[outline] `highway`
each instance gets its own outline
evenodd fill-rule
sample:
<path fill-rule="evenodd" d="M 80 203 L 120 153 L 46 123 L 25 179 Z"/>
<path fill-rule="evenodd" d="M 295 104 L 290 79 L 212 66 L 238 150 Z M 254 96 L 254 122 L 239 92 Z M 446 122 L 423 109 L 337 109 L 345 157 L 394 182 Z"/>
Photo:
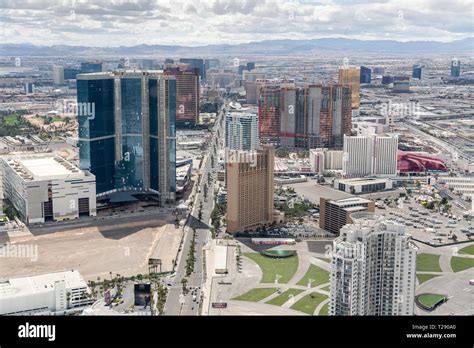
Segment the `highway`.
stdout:
<path fill-rule="evenodd" d="M 426 133 L 413 124 L 404 121 L 403 125 L 409 129 L 414 133 L 422 137 L 431 141 L 444 149 L 453 156 L 453 153 L 457 153 L 459 158 L 458 160 L 462 159 L 466 165 L 472 161 L 472 158 L 461 149 L 445 140 L 442 140 L 427 133 Z"/>
<path fill-rule="evenodd" d="M 169 290 L 167 300 L 165 306 L 165 315 L 199 315 L 199 304 L 203 281 L 203 248 L 211 237 L 210 228 L 210 217 L 214 204 L 214 185 L 217 181 L 218 159 L 219 152 L 222 147 L 220 139 L 224 134 L 224 118 L 227 101 L 217 115 L 215 124 L 212 133 L 212 137 L 209 143 L 208 151 L 203 160 L 203 164 L 200 170 L 200 181 L 197 185 L 192 210 L 184 228 L 185 230 L 184 242 L 177 266 L 176 275 L 173 283 Z M 193 296 L 190 290 L 184 295 L 182 291 L 182 279 L 186 277 L 186 262 L 193 238 L 193 228 L 196 229 L 195 252 L 195 261 L 193 273 L 188 277 L 187 288 L 190 289 L 196 289 L 196 301 L 193 301 Z M 208 184 L 207 194 L 207 199 L 204 199 L 204 185 Z M 202 202 L 202 220 L 199 222 L 199 209 Z M 211 173 L 211 179 L 209 183 L 208 182 L 208 173 Z M 214 152 L 214 145 L 217 141 L 216 152 Z M 210 158 L 214 157 L 213 164 Z"/>

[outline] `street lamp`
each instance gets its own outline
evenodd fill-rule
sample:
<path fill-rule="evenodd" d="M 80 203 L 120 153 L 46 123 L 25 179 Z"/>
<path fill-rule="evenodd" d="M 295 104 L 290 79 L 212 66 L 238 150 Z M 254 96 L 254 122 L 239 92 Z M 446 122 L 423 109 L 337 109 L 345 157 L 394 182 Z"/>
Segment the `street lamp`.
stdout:
<path fill-rule="evenodd" d="M 310 278 L 308 281 L 308 288 L 311 288 L 312 281 L 313 283 L 314 281 L 315 280 Z"/>
<path fill-rule="evenodd" d="M 275 279 L 275 284 L 278 288 L 278 284 L 279 280 L 282 276 L 278 274 L 276 274 Z"/>

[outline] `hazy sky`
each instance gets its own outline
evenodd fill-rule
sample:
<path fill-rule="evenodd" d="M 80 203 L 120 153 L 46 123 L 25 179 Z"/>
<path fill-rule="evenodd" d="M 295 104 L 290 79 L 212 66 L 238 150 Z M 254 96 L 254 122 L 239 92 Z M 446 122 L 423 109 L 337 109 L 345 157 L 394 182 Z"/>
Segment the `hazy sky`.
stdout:
<path fill-rule="evenodd" d="M 362 0 L 132 0 L 120 0 L 0 0 L 0 43 L 30 43 L 44 45 L 60 44 L 98 46 L 127 46 L 141 44 L 170 44 L 193 45 L 257 41 L 271 39 L 310 39 L 328 37 L 341 37 L 363 39 L 428 40 L 450 41 L 472 36 L 474 12 L 472 0 L 382 0 L 378 1 Z"/>

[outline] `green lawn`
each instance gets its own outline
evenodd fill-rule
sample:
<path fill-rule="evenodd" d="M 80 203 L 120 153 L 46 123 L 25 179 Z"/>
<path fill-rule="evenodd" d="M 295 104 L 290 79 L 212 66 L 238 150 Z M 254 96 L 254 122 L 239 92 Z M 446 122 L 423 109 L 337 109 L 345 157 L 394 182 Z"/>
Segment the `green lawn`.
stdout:
<path fill-rule="evenodd" d="M 9 126 L 16 125 L 18 123 L 18 119 L 16 115 L 15 114 L 11 114 L 9 115 L 4 117 L 4 123 L 7 125 L 11 125 Z"/>
<path fill-rule="evenodd" d="M 418 301 L 423 305 L 429 308 L 433 307 L 435 305 L 439 302 L 443 300 L 445 297 L 444 295 L 434 294 L 423 294 L 418 297 Z"/>
<path fill-rule="evenodd" d="M 278 290 L 275 288 L 255 288 L 237 297 L 233 298 L 233 300 L 249 301 L 253 302 L 257 302 L 264 299 L 272 294 Z"/>
<path fill-rule="evenodd" d="M 294 305 L 290 307 L 295 310 L 303 312 L 310 315 L 313 315 L 316 308 L 319 304 L 320 303 L 326 299 L 327 299 L 327 296 L 319 293 L 312 293 L 308 295 L 307 295 L 294 304 Z"/>
<path fill-rule="evenodd" d="M 458 272 L 474 267 L 474 258 L 461 257 L 457 256 L 453 256 L 451 259 L 451 266 L 454 272 Z"/>
<path fill-rule="evenodd" d="M 416 271 L 425 272 L 442 272 L 442 271 L 439 264 L 440 255 L 430 254 L 426 253 L 422 253 L 417 255 L 417 260 Z"/>
<path fill-rule="evenodd" d="M 431 279 L 439 276 L 440 275 L 428 274 L 417 274 L 417 277 L 420 285 L 425 282 Z"/>
<path fill-rule="evenodd" d="M 285 303 L 290 299 L 290 295 L 296 296 L 297 295 L 304 291 L 303 290 L 297 289 L 288 289 L 280 295 L 266 302 L 266 303 L 278 306 L 282 306 Z"/>
<path fill-rule="evenodd" d="M 474 244 L 463 248 L 459 250 L 459 253 L 465 254 L 474 255 Z"/>
<path fill-rule="evenodd" d="M 311 264 L 303 278 L 297 283 L 297 285 L 306 286 L 308 285 L 309 279 L 312 279 L 311 287 L 314 287 L 329 282 L 329 272 L 319 267 L 312 264 Z"/>
<path fill-rule="evenodd" d="M 260 283 L 275 283 L 276 276 L 277 274 L 281 276 L 278 283 L 282 284 L 286 284 L 292 278 L 296 271 L 298 266 L 298 257 L 297 255 L 286 258 L 276 259 L 278 258 L 271 258 L 263 256 L 258 253 L 243 253 L 243 255 L 251 259 L 257 263 L 260 267 L 263 274 Z"/>
<path fill-rule="evenodd" d="M 325 316 L 329 315 L 329 303 L 326 303 L 320 310 L 319 315 L 321 316 Z"/>

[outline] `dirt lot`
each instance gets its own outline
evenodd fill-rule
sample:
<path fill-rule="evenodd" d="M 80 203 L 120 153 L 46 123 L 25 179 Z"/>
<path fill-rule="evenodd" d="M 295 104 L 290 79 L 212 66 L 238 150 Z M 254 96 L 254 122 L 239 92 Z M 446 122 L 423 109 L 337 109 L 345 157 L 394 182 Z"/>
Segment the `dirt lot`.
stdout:
<path fill-rule="evenodd" d="M 163 263 L 162 271 L 171 270 L 172 261 L 176 256 L 181 238 L 181 229 L 177 229 L 172 225 L 166 225 L 162 222 L 161 227 L 136 228 L 138 226 L 113 226 L 109 229 L 103 227 L 88 227 L 72 229 L 65 231 L 38 235 L 20 236 L 10 241 L 10 248 L 20 244 L 33 246 L 38 256 L 36 261 L 30 258 L 6 257 L 1 259 L 0 266 L 0 277 L 5 278 L 70 269 L 78 269 L 86 280 L 94 280 L 98 278 L 110 277 L 109 272 L 118 273 L 125 276 L 148 272 L 148 257 L 161 258 Z"/>

